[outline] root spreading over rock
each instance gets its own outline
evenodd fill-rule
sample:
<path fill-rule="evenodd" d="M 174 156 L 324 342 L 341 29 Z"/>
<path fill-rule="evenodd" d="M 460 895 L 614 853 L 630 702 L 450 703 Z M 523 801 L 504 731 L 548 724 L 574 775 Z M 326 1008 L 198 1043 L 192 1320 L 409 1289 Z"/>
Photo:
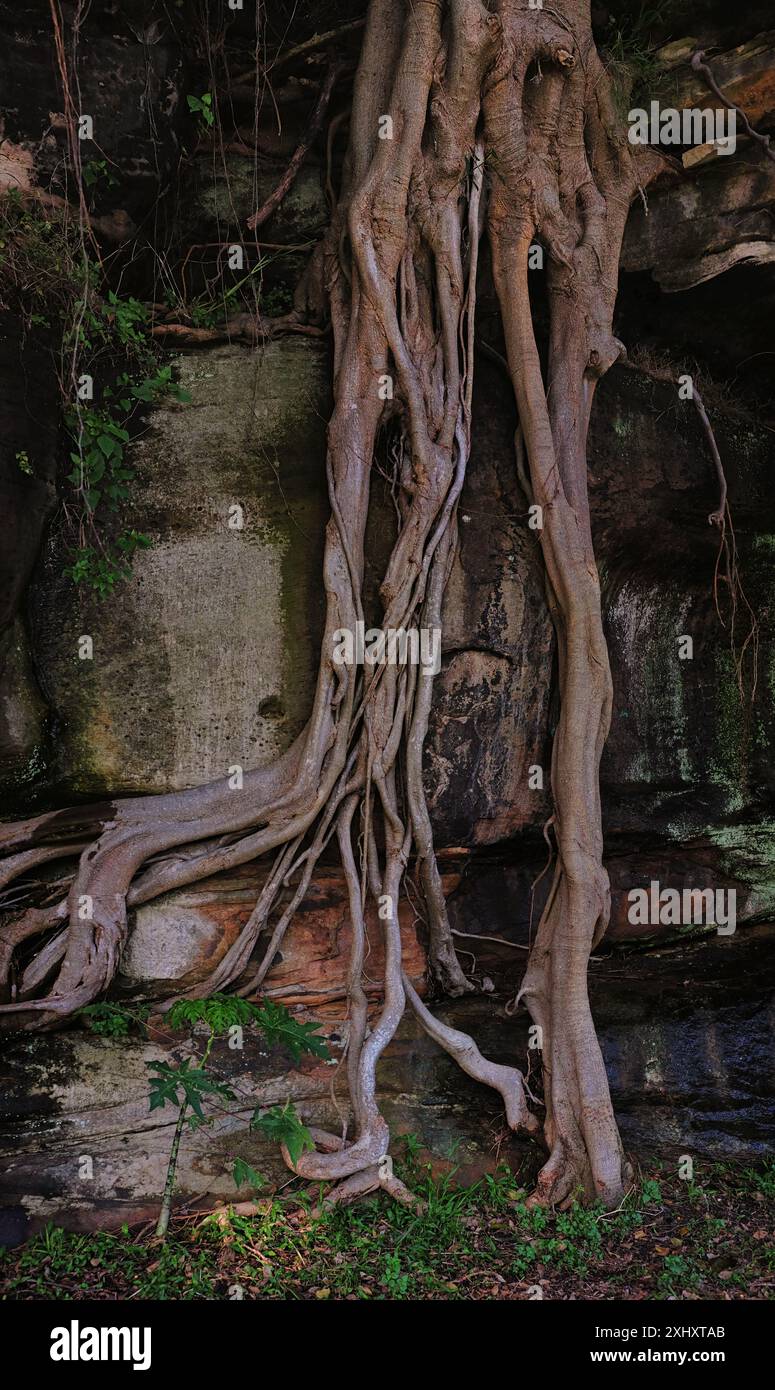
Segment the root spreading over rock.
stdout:
<path fill-rule="evenodd" d="M 273 765 L 246 773 L 239 792 L 222 780 L 190 791 L 51 813 L 1 828 L 5 883 L 55 859 L 79 859 L 60 903 L 19 913 L 4 934 L 2 966 L 7 981 L 15 947 L 39 932 L 46 942 L 0 1014 L 6 1026 L 52 1027 L 109 987 L 126 941 L 128 908 L 262 855 L 274 856 L 264 888 L 242 931 L 197 994 L 235 987 L 247 995 L 260 988 L 323 850 L 335 839 L 344 869 L 352 924 L 347 1071 L 353 1120 L 352 1139 L 320 1144 L 294 1164 L 301 1177 L 344 1184 L 342 1196 L 378 1185 L 389 1136 L 376 1099 L 376 1069 L 408 1003 L 429 1033 L 473 1076 L 502 1094 L 510 1127 L 543 1134 L 549 1155 L 538 1179 L 536 1201 L 559 1204 L 579 1193 L 615 1205 L 622 1195 L 625 1165 L 587 995 L 587 959 L 609 921 L 609 884 L 603 864 L 598 766 L 611 715 L 611 683 L 587 499 L 586 435 L 596 381 L 623 352 L 611 329 L 621 241 L 629 204 L 659 161 L 630 145 L 592 36 L 588 0 L 555 0 L 541 10 L 508 0 L 371 0 L 354 91 L 348 151 L 336 210 L 296 298 L 298 315 L 329 315 L 334 339 L 334 406 L 328 429 L 329 518 L 323 566 L 327 614 L 314 702 L 307 727 Z M 532 1111 L 521 1072 L 483 1059 L 472 1039 L 437 1022 L 403 976 L 398 904 L 410 863 L 422 888 L 431 972 L 441 988 L 454 996 L 470 988 L 454 951 L 423 787 L 422 762 L 434 673 L 419 664 L 350 665 L 335 658 L 338 640 L 364 620 L 365 535 L 375 445 L 389 431 L 399 524 L 380 590 L 383 629 L 441 629 L 443 595 L 457 547 L 457 510 L 470 453 L 479 244 L 487 237 L 519 420 L 518 463 L 526 460 L 558 650 L 560 711 L 550 766 L 556 851 L 552 885 L 518 996 L 541 1031 L 545 1110 L 542 1123 Z M 362 977 L 368 897 L 377 900 L 385 945 L 384 994 L 378 1016 L 369 1023 Z M 536 242 L 545 249 L 550 319 L 547 362 L 542 370 L 531 314 L 527 254 Z M 260 941 L 260 965 L 248 969 Z"/>

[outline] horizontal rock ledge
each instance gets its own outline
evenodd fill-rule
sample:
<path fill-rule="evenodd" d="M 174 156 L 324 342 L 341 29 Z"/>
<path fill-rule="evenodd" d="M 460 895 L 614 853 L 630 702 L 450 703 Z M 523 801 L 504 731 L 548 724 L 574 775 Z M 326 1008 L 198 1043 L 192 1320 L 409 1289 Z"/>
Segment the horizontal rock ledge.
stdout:
<path fill-rule="evenodd" d="M 748 1159 L 766 1154 L 775 1138 L 772 992 L 775 981 L 775 926 L 762 926 L 702 943 L 591 962 L 590 993 L 625 1146 L 636 1154 L 691 1155 L 695 1162 L 695 1182 L 702 1184 L 703 1165 L 719 1158 Z M 100 1039 L 73 1029 L 61 1034 L 17 1037 L 6 1042 L 0 1076 L 0 1228 L 32 1230 L 51 1218 L 72 1229 L 108 1228 L 153 1217 L 158 1209 L 175 1118 L 174 1110 L 149 1112 L 147 1061 L 180 1059 L 193 1049 L 185 1034 L 174 1042 Z M 294 1103 L 305 1121 L 335 1130 L 342 1122 L 332 1101 L 332 1086 L 341 1089 L 346 1024 L 323 1020 L 331 1061 L 305 1060 L 298 1068 L 281 1049 L 268 1049 L 248 1031 L 241 1053 L 220 1043 L 213 1064 L 245 1098 L 244 1110 L 184 1136 L 178 1173 L 178 1209 L 210 1209 L 219 1202 L 243 1201 L 251 1189 L 236 1190 L 230 1174 L 234 1157 L 241 1156 L 275 1186 L 289 1177 L 276 1149 L 247 1130 L 254 1105 Z M 406 1017 L 379 1067 L 379 1099 L 394 1136 L 414 1132 L 437 1173 L 455 1167 L 459 1181 L 471 1182 L 503 1160 L 527 1183 L 540 1158 L 537 1148 L 508 1136 L 497 1097 L 468 1078 Z M 452 1001 L 437 1009 L 447 1022 L 474 1034 L 483 1053 L 505 1063 L 526 1056 L 527 1018 L 506 1016 L 504 993 Z"/>

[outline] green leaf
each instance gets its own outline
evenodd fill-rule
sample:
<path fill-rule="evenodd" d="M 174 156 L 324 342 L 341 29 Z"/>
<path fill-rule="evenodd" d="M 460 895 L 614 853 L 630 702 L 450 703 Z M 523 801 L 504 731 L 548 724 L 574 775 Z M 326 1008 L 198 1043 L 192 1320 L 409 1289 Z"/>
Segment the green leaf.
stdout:
<path fill-rule="evenodd" d="M 116 543 L 119 549 L 129 558 L 137 548 L 149 548 L 152 544 L 151 537 L 134 529 L 121 534 L 118 538 Z"/>
<path fill-rule="evenodd" d="M 232 1176 L 235 1184 L 238 1188 L 244 1184 L 248 1184 L 255 1188 L 260 1188 L 264 1186 L 264 1179 L 258 1172 L 241 1157 L 237 1157 L 234 1161 L 232 1171 Z"/>
<path fill-rule="evenodd" d="M 200 115 L 208 126 L 212 126 L 214 122 L 214 113 L 212 107 L 212 97 L 211 93 L 207 92 L 200 98 L 190 94 L 186 96 L 190 113 Z"/>
<path fill-rule="evenodd" d="M 118 1006 L 105 1002 L 101 1002 L 82 1007 L 78 1012 L 78 1016 L 83 1017 L 92 1031 L 99 1036 L 104 1036 L 117 1038 L 128 1036 L 133 1016 Z"/>
<path fill-rule="evenodd" d="M 302 1054 L 306 1053 L 328 1060 L 328 1050 L 325 1040 L 318 1034 L 318 1025 L 311 1023 L 303 1023 L 294 1018 L 285 1008 L 273 1001 L 267 999 L 255 1011 L 255 1021 L 261 1029 L 270 1043 L 282 1045 L 288 1049 L 296 1062 L 300 1060 Z"/>
<path fill-rule="evenodd" d="M 270 1044 L 284 1046 L 289 1050 L 296 1063 L 306 1053 L 328 1060 L 327 1044 L 317 1031 L 317 1024 L 299 1022 L 281 1005 L 268 999 L 259 1006 L 237 996 L 217 994 L 207 999 L 179 1000 L 171 1007 L 167 1020 L 173 1029 L 191 1027 L 200 1022 L 205 1023 L 214 1034 L 223 1034 L 232 1026 L 254 1024 L 260 1029 Z"/>
<path fill-rule="evenodd" d="M 150 382 L 146 381 L 131 388 L 131 394 L 138 400 L 149 403 L 154 400 L 154 391 Z"/>
<path fill-rule="evenodd" d="M 193 1027 L 196 1023 L 204 1022 L 214 1034 L 223 1034 L 232 1026 L 246 1026 L 252 1022 L 256 1013 L 255 1006 L 240 997 L 217 994 L 209 998 L 176 1001 L 168 1013 L 168 1023 L 174 1029 Z"/>
<path fill-rule="evenodd" d="M 156 1071 L 159 1075 L 151 1078 L 150 1103 L 149 1107 L 151 1111 L 163 1107 L 168 1103 L 179 1107 L 180 1101 L 178 1096 L 179 1082 L 178 1068 L 173 1069 L 164 1063 L 146 1063 L 147 1069 Z"/>
<path fill-rule="evenodd" d="M 294 1062 L 299 1062 L 304 1052 L 328 1060 L 328 1048 L 315 1023 L 301 1023 L 272 999 L 267 999 L 259 1006 L 232 994 L 215 994 L 209 999 L 179 999 L 168 1012 L 168 1021 L 173 1030 L 192 1026 L 197 1023 L 206 1023 L 212 1034 L 222 1034 L 239 1024 L 244 1027 L 255 1024 L 270 1044 L 287 1048 Z"/>
<path fill-rule="evenodd" d="M 158 1074 L 151 1079 L 150 1110 L 162 1107 L 167 1103 L 190 1108 L 199 1120 L 203 1121 L 202 1099 L 206 1096 L 215 1096 L 232 1101 L 236 1100 L 234 1093 L 226 1086 L 216 1081 L 201 1067 L 192 1065 L 191 1059 L 187 1059 L 175 1068 L 166 1063 L 154 1062 L 145 1065 Z M 178 1096 L 182 1090 L 182 1101 Z"/>
<path fill-rule="evenodd" d="M 261 1114 L 258 1108 L 252 1118 L 250 1128 L 263 1134 L 266 1138 L 285 1145 L 292 1163 L 295 1165 L 305 1150 L 313 1150 L 315 1146 L 311 1135 L 300 1119 L 294 1107 L 288 1102 L 285 1107 L 275 1106 Z"/>

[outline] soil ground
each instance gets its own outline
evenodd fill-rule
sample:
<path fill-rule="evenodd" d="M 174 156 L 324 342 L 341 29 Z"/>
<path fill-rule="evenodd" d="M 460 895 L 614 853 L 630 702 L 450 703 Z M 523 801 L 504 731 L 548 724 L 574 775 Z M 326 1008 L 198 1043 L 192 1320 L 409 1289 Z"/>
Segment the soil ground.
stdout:
<path fill-rule="evenodd" d="M 513 1173 L 504 1169 L 467 1189 L 456 1186 L 454 1172 L 433 1178 L 410 1135 L 397 1170 L 426 1205 L 423 1214 L 401 1207 L 382 1194 L 345 1209 L 315 1214 L 316 1194 L 308 1190 L 256 1201 L 257 1214 L 245 1217 L 228 1208 L 174 1218 L 165 1245 L 155 1238 L 152 1225 L 110 1233 L 75 1234 L 51 1225 L 17 1249 L 0 1252 L 0 1296 L 5 1299 L 148 1299 L 521 1300 L 540 1297 L 553 1300 L 770 1299 L 775 1297 L 775 1163 L 758 1167 L 697 1164 L 691 1181 L 677 1176 L 676 1163 L 653 1163 L 640 1173 L 620 1209 L 611 1213 L 575 1206 L 559 1214 L 529 1210 Z"/>

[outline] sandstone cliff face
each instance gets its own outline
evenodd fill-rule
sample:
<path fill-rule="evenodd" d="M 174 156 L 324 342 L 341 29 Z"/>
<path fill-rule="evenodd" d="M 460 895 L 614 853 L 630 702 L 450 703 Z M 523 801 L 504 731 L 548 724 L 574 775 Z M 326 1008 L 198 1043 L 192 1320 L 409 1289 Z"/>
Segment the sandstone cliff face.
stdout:
<path fill-rule="evenodd" d="M 20 807 L 29 793 L 29 768 L 43 769 L 37 784 L 62 803 L 79 796 L 163 791 L 203 782 L 276 757 L 299 731 L 311 702 L 322 619 L 321 550 L 326 511 L 322 422 L 328 399 L 327 348 L 311 340 L 288 339 L 255 353 L 236 345 L 189 352 L 175 364 L 192 402 L 155 409 L 132 453 L 139 477 L 129 509 L 130 524 L 152 536 L 153 545 L 136 556 L 132 577 L 104 602 L 67 580 L 62 535 L 51 529 L 28 596 L 29 650 L 20 636 L 15 682 L 6 703 L 9 730 L 18 730 L 18 759 L 8 780 L 8 808 Z M 717 436 L 729 473 L 741 568 L 760 621 L 760 671 L 755 702 L 741 709 L 729 641 L 715 610 L 712 584 L 719 540 L 706 519 L 715 504 L 713 467 L 692 407 L 639 373 L 616 368 L 600 388 L 590 440 L 590 483 L 616 695 L 612 728 L 601 771 L 614 895 L 612 937 L 631 936 L 626 893 L 657 878 L 667 887 L 737 886 L 739 921 L 766 919 L 775 891 L 769 845 L 773 787 L 773 724 L 771 579 L 775 508 L 768 479 L 772 464 L 771 432 L 743 417 L 716 412 Z M 446 599 L 442 662 L 427 745 L 426 782 L 438 846 L 446 851 L 488 851 L 525 868 L 525 890 L 502 904 L 499 930 L 525 922 L 528 882 L 541 863 L 540 831 L 549 803 L 530 770 L 549 765 L 553 641 L 542 593 L 540 558 L 511 458 L 512 415 L 497 368 L 480 363 L 475 448 L 461 510 L 461 544 Z M 387 489 L 377 479 L 371 524 L 375 534 L 391 527 Z M 33 661 L 49 720 L 34 719 L 42 704 L 29 677 Z M 80 635 L 93 637 L 93 660 L 78 659 Z M 693 658 L 680 659 L 680 638 L 692 637 Z"/>
<path fill-rule="evenodd" d="M 612 957 L 592 987 L 627 1141 L 704 1145 L 707 1152 L 753 1152 L 763 1140 L 772 1026 L 766 964 L 775 899 L 773 558 L 775 554 L 770 329 L 775 302 L 775 164 L 744 140 L 735 156 L 668 171 L 630 218 L 623 261 L 618 331 L 629 345 L 674 352 L 734 386 L 707 398 L 728 476 L 742 578 L 760 625 L 756 699 L 741 707 L 729 642 L 712 599 L 719 536 L 706 522 L 718 499 L 712 463 L 692 406 L 642 372 L 616 367 L 597 391 L 589 449 L 591 499 L 615 689 L 613 724 L 602 767 L 607 859 L 614 899 L 608 946 L 655 944 L 667 955 Z M 131 448 L 137 479 L 124 519 L 152 537 L 125 585 L 101 603 L 64 577 L 65 539 L 55 521 L 58 452 L 57 379 L 49 345 L 0 315 L 0 494 L 12 541 L 0 558 L 0 782 L 3 814 L 95 796 L 177 789 L 271 759 L 293 740 L 310 706 L 323 611 L 320 572 L 326 501 L 324 449 L 331 366 L 325 341 L 290 337 L 253 350 L 234 344 L 182 352 L 174 370 L 192 401 L 153 408 Z M 476 364 L 475 447 L 461 506 L 460 547 L 446 597 L 442 661 L 426 749 L 426 785 L 452 919 L 495 994 L 449 1009 L 503 1057 L 525 1042 L 502 1012 L 541 902 L 547 791 L 535 785 L 537 767 L 548 782 L 554 650 L 537 547 L 513 464 L 514 405 L 499 369 L 483 351 Z M 268 130 L 257 159 L 233 149 L 217 160 L 204 140 L 169 194 L 190 129 L 186 46 L 177 30 L 149 28 L 142 4 L 99 6 L 87 39 L 93 80 L 83 98 L 99 122 L 114 178 L 97 207 L 104 236 L 153 216 L 195 254 L 188 266 L 195 294 L 212 271 L 208 247 L 233 235 L 274 184 L 304 123 L 304 102 L 291 107 L 282 132 Z M 144 1062 L 169 1044 L 118 1046 L 77 1035 L 21 1042 L 9 1055 L 21 1078 L 4 1120 L 25 1142 L 5 1200 L 31 1194 L 35 1217 L 71 1209 L 84 1224 L 140 1209 L 156 1197 L 170 1133 L 147 1118 Z M 195 986 L 230 944 L 255 902 L 262 870 L 248 867 L 150 904 L 136 913 L 117 993 L 160 999 L 173 973 Z M 41 186 L 57 167 L 63 136 L 46 27 L 36 6 L 0 7 L 1 183 Z M 342 1045 L 347 923 L 340 875 L 325 866 L 268 979 L 275 996 L 324 1020 L 335 1050 Z M 481 1168 L 481 1109 L 408 1025 L 381 1073 L 390 1118 L 439 1149 L 457 1137 Z M 630 923 L 627 893 L 658 878 L 663 887 L 736 889 L 739 933 L 686 943 L 684 929 Z M 273 252 L 265 290 L 282 307 L 327 214 L 324 167 L 312 157 L 265 234 Z M 724 34 L 717 76 L 757 124 L 773 124 L 772 33 Z M 329 1071 L 292 1072 L 287 1058 L 245 1057 L 263 1103 L 294 1095 L 308 1119 L 326 1118 Z M 221 1162 L 237 1141 L 226 1131 L 190 1147 L 180 1181 L 187 1196 L 231 1195 Z M 677 104 L 705 102 L 678 44 L 666 87 Z M 83 1132 L 106 1161 L 91 1192 L 77 1189 L 73 1163 Z M 385 544 L 392 523 L 389 490 L 376 474 L 370 523 L 374 545 Z M 412 975 L 423 986 L 423 945 L 409 913 L 402 924 Z M 499 331 L 483 289 L 481 337 L 497 350 Z M 719 22 L 713 5 L 692 7 L 698 25 Z M 127 272 L 129 290 L 143 281 L 143 256 Z M 93 637 L 93 660 L 79 660 L 78 638 Z M 693 657 L 681 660 L 679 642 L 691 637 Z M 752 400 L 766 401 L 765 419 L 752 415 Z"/>

